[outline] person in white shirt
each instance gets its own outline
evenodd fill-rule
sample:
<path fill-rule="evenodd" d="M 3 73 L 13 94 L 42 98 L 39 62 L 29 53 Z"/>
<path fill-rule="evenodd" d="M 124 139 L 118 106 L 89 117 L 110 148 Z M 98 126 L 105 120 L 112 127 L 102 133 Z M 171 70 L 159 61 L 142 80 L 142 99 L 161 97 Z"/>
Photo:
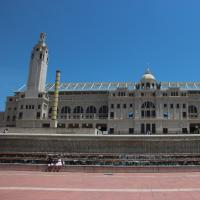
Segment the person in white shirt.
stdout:
<path fill-rule="evenodd" d="M 60 157 L 55 165 L 56 170 L 54 171 L 59 172 L 61 168 L 63 165 L 62 159 Z"/>

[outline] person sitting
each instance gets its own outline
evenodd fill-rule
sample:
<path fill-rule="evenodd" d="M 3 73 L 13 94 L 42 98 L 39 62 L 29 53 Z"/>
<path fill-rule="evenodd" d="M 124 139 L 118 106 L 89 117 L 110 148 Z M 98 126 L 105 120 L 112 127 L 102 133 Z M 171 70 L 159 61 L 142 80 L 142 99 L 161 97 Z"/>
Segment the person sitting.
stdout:
<path fill-rule="evenodd" d="M 58 172 L 60 171 L 62 166 L 63 166 L 63 163 L 61 158 L 59 158 L 56 163 L 55 166 L 55 171 Z"/>
<path fill-rule="evenodd" d="M 4 129 L 3 133 L 8 133 L 8 129 Z"/>
<path fill-rule="evenodd" d="M 50 157 L 48 157 L 48 161 L 46 162 L 48 162 L 48 166 L 46 170 L 48 172 L 54 171 L 53 170 L 54 166 L 53 159 Z"/>

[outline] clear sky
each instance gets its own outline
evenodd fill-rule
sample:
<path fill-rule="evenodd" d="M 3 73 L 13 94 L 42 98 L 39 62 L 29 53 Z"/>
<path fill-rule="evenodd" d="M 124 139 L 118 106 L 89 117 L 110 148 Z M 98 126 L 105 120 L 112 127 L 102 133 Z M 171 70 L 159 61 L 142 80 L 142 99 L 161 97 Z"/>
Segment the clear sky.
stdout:
<path fill-rule="evenodd" d="M 11 95 L 27 81 L 28 67 L 31 49 L 38 40 L 39 32 L 46 32 L 47 36 L 47 42 L 50 52 L 47 81 L 53 83 L 56 69 L 61 69 L 61 80 L 66 82 L 101 81 L 138 81 L 145 70 L 148 62 L 152 72 L 159 81 L 200 81 L 200 0 L 0 0 L 0 70 L 1 76 L 0 81 L 1 87 L 0 92 L 0 110 L 4 110 L 6 96 Z"/>

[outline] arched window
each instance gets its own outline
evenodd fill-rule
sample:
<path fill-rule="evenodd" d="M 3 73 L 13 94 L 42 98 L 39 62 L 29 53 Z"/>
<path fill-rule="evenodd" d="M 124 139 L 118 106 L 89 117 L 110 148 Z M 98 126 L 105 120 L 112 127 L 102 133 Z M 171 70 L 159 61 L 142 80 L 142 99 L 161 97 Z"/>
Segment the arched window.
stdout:
<path fill-rule="evenodd" d="M 87 106 L 86 113 L 92 113 L 92 114 L 96 113 L 96 108 L 93 106 L 89 106 L 88 108 Z"/>
<path fill-rule="evenodd" d="M 71 112 L 71 108 L 69 106 L 65 106 L 61 108 L 61 111 L 60 116 L 61 114 L 60 118 L 62 119 L 71 118 L 70 114 Z"/>
<path fill-rule="evenodd" d="M 197 118 L 198 116 L 197 107 L 193 105 L 190 105 L 188 108 L 189 117 L 193 118 Z"/>
<path fill-rule="evenodd" d="M 71 108 L 68 106 L 64 106 L 63 108 L 62 106 L 61 113 L 61 114 L 65 114 L 63 113 L 67 114 L 71 113 Z"/>
<path fill-rule="evenodd" d="M 143 118 L 147 117 L 148 118 L 155 118 L 156 116 L 156 111 L 155 106 L 152 102 L 146 101 L 148 102 L 144 102 L 141 107 L 141 117 Z"/>
<path fill-rule="evenodd" d="M 74 113 L 83 113 L 83 108 L 80 106 L 76 106 L 74 109 Z"/>
<path fill-rule="evenodd" d="M 73 114 L 74 112 L 74 118 L 82 118 L 83 116 L 84 111 L 82 107 L 80 106 L 76 106 L 74 109 Z"/>
<path fill-rule="evenodd" d="M 99 112 L 99 118 L 107 118 L 108 116 L 108 106 L 104 105 L 100 107 Z"/>
<path fill-rule="evenodd" d="M 95 116 L 96 112 L 96 107 L 92 106 L 88 106 L 90 107 L 87 107 L 86 112 L 86 118 L 93 118 Z"/>

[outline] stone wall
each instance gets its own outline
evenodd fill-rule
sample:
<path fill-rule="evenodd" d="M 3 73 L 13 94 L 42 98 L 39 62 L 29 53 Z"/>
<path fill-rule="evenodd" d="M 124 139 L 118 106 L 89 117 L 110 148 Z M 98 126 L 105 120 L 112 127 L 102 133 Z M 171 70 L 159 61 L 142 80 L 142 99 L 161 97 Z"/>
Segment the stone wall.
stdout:
<path fill-rule="evenodd" d="M 2 127 L 1 129 L 0 127 L 0 132 L 3 132 L 4 129 L 8 129 L 8 132 L 11 133 L 16 133 L 33 134 L 47 134 L 45 135 L 52 134 L 84 134 L 95 134 L 96 129 L 92 128 L 80 128 L 82 129 L 76 128 L 67 129 L 61 128 L 25 128 L 7 127 Z"/>
<path fill-rule="evenodd" d="M 161 153 L 200 153 L 200 136 L 196 135 L 166 136 L 75 136 L 50 135 L 44 136 L 46 135 L 11 135 L 1 135 L 0 140 L 0 146 L 1 152 L 54 152 L 77 153 L 121 153 L 119 154 L 139 153 L 143 154 L 144 153 L 152 154 Z"/>
<path fill-rule="evenodd" d="M 200 172 L 200 167 L 198 166 L 155 166 L 157 167 L 151 166 L 135 166 L 131 167 L 119 166 L 65 166 L 61 168 L 61 172 L 73 172 L 78 173 L 82 172 L 91 173 L 168 173 L 175 172 L 175 173 L 179 172 L 183 173 L 184 172 Z M 46 165 L 36 164 L 2 164 L 1 162 L 0 167 L 0 171 L 46 171 L 47 167 Z"/>

